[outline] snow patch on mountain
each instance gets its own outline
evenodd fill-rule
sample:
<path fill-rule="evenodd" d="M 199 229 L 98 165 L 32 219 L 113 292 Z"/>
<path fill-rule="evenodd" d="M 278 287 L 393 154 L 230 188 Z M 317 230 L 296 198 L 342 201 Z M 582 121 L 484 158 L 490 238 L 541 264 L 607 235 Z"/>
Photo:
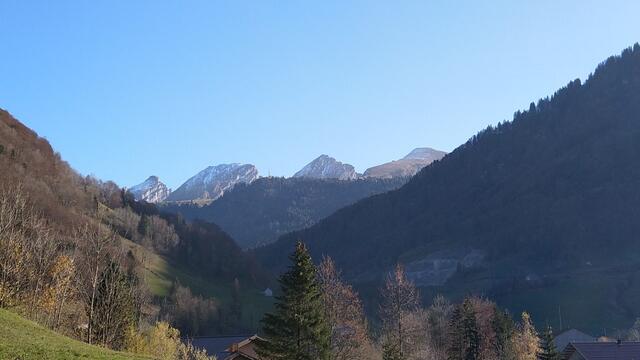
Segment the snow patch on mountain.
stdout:
<path fill-rule="evenodd" d="M 258 178 L 258 171 L 254 165 L 233 163 L 234 164 L 222 164 L 208 167 L 192 177 L 172 193 L 166 200 L 169 201 L 188 201 L 205 200 L 212 201 L 217 199 L 229 190 L 239 183 L 250 183 Z"/>
<path fill-rule="evenodd" d="M 170 195 L 171 191 L 165 184 L 161 182 L 157 176 L 151 176 L 143 182 L 128 189 L 129 192 L 133 194 L 135 199 L 139 201 L 145 201 L 151 203 L 158 203 L 163 201 Z"/>

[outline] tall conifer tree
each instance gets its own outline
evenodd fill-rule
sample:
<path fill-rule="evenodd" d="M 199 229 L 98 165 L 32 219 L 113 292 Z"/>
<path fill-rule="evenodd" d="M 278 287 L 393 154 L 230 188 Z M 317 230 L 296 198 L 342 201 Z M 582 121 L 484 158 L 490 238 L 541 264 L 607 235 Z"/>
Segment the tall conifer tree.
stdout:
<path fill-rule="evenodd" d="M 470 298 L 466 298 L 463 303 L 456 306 L 452 314 L 450 326 L 451 331 L 449 340 L 448 357 L 449 360 L 474 360 L 480 358 L 480 353 L 481 335 L 478 328 L 476 313 L 472 302 Z"/>
<path fill-rule="evenodd" d="M 263 329 L 265 340 L 258 342 L 258 352 L 262 357 L 272 360 L 280 359 L 295 360 L 328 360 L 330 355 L 330 330 L 325 317 L 320 288 L 317 282 L 316 269 L 306 248 L 302 242 L 298 242 L 295 251 L 290 257 L 292 264 L 287 272 L 280 277 L 281 295 L 276 297 L 275 312 L 265 315 L 263 322 Z"/>
<path fill-rule="evenodd" d="M 553 332 L 551 326 L 547 326 L 544 331 L 542 335 L 540 352 L 538 356 L 539 360 L 559 360 L 560 356 L 553 340 Z"/>
<path fill-rule="evenodd" d="M 462 360 L 465 356 L 465 352 L 466 348 L 464 342 L 463 315 L 461 305 L 456 305 L 453 310 L 450 321 L 450 325 L 449 342 L 447 352 L 448 356 L 447 357 L 448 360 Z"/>
<path fill-rule="evenodd" d="M 480 344 L 481 340 L 475 310 L 473 304 L 469 298 L 464 300 L 462 307 L 462 317 L 463 331 L 466 348 L 464 360 L 475 360 L 479 358 L 480 352 Z"/>
<path fill-rule="evenodd" d="M 509 358 L 512 352 L 512 340 L 515 329 L 515 325 L 512 318 L 507 312 L 495 307 L 494 310 L 494 316 L 491 323 L 495 336 L 493 340 L 493 345 L 495 353 L 499 359 L 505 359 Z"/>

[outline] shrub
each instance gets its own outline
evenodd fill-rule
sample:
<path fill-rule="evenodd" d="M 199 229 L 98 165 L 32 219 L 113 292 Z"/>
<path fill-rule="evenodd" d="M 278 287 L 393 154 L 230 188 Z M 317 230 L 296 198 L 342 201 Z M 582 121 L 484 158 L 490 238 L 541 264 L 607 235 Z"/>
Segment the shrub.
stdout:
<path fill-rule="evenodd" d="M 215 360 L 215 357 L 211 357 L 207 356 L 205 351 L 197 349 L 190 343 L 183 343 L 180 338 L 180 333 L 178 329 L 173 328 L 166 322 L 157 322 L 154 326 L 144 333 L 136 332 L 135 329 L 130 329 L 127 338 L 127 351 L 134 353 L 145 354 L 150 355 L 157 359 L 164 360 Z"/>

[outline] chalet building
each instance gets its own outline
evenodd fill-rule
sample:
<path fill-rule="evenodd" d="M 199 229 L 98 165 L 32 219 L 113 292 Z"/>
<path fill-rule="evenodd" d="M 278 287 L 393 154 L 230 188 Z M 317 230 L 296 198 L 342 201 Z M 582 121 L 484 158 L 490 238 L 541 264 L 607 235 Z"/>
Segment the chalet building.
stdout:
<path fill-rule="evenodd" d="M 255 349 L 255 341 L 260 338 L 256 335 L 251 336 L 232 336 L 210 337 L 198 337 L 191 339 L 189 339 L 194 347 L 196 348 L 205 350 L 209 356 L 216 356 L 217 360 L 259 360 L 258 356 Z"/>
<path fill-rule="evenodd" d="M 640 342 L 626 342 L 619 341 L 615 342 L 572 342 L 567 345 L 562 352 L 561 359 L 566 360 L 602 360 L 606 359 L 625 360 L 640 360 Z"/>

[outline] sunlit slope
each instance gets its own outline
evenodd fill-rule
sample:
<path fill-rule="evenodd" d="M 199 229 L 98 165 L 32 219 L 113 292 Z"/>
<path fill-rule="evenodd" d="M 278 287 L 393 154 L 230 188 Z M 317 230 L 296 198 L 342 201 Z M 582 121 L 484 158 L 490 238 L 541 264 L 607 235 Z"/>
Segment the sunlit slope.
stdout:
<path fill-rule="evenodd" d="M 24 360 L 35 359 L 39 360 L 54 359 L 113 359 L 117 360 L 136 359 L 152 359 L 148 357 L 112 351 L 97 346 L 93 346 L 56 333 L 7 310 L 0 309 L 0 359 L 19 359 Z"/>

